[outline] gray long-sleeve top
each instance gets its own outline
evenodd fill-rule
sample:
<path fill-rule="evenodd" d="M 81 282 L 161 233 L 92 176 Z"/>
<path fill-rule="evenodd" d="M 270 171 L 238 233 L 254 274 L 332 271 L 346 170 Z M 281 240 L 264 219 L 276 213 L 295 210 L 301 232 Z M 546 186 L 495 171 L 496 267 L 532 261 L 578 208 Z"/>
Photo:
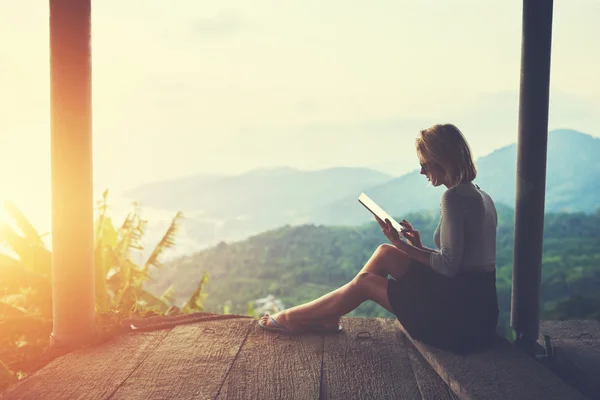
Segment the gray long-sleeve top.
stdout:
<path fill-rule="evenodd" d="M 445 191 L 441 199 L 441 213 L 440 222 L 434 234 L 434 241 L 439 250 L 432 252 L 429 259 L 433 270 L 447 276 L 454 276 L 461 270 L 485 270 L 489 271 L 495 269 L 496 255 L 496 238 L 497 216 L 495 205 L 490 196 L 468 181 Z"/>

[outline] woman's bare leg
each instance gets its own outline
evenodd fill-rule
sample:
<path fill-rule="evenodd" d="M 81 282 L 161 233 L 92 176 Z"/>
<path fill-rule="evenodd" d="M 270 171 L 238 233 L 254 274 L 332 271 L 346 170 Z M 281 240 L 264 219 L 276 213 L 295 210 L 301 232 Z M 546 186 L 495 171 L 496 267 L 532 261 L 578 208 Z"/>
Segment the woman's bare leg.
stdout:
<path fill-rule="evenodd" d="M 387 296 L 387 280 L 388 274 L 397 279 L 406 272 L 410 264 L 410 259 L 407 255 L 391 245 L 380 245 L 362 269 L 351 282 L 319 298 L 308 303 L 291 308 L 273 316 L 278 325 L 294 330 L 300 330 L 304 327 L 318 324 L 336 327 L 340 317 L 352 311 L 366 300 L 373 300 L 389 311 L 392 312 Z M 268 315 L 262 318 L 263 324 L 272 325 Z"/>

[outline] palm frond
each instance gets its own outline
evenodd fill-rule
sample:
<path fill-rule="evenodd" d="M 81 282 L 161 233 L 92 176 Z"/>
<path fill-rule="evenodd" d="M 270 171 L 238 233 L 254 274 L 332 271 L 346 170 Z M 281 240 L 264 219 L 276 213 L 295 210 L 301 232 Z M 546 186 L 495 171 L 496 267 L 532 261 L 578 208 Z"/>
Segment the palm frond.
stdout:
<path fill-rule="evenodd" d="M 144 265 L 143 270 L 147 272 L 152 265 L 157 268 L 161 268 L 163 265 L 160 257 L 164 252 L 166 250 L 173 247 L 174 243 L 175 237 L 179 228 L 179 221 L 183 218 L 183 214 L 180 210 L 173 218 L 169 227 L 159 242 L 155 247 L 153 251 Z"/>
<path fill-rule="evenodd" d="M 176 294 L 175 289 L 173 285 L 171 285 L 164 291 L 160 298 L 161 301 L 168 304 L 174 304 L 176 300 Z"/>
<path fill-rule="evenodd" d="M 6 200 L 4 203 L 4 207 L 14 220 L 16 224 L 19 229 L 23 234 L 25 239 L 31 244 L 35 245 L 44 246 L 44 244 L 39 233 L 37 231 L 17 206 L 10 201 Z"/>
<path fill-rule="evenodd" d="M 96 222 L 95 237 L 96 244 L 101 246 L 103 237 L 104 227 L 105 222 L 108 210 L 107 202 L 108 190 L 105 190 L 103 194 L 102 199 L 98 201 L 97 205 L 99 212 L 99 214 Z"/>
<path fill-rule="evenodd" d="M 5 296 L 0 298 L 0 320 L 4 320 L 8 318 L 16 318 L 24 316 L 28 314 L 27 310 L 19 304 L 24 301 L 12 297 L 17 295 L 12 295 L 10 296 Z"/>
<path fill-rule="evenodd" d="M 206 295 L 203 291 L 204 287 L 207 283 L 209 277 L 207 273 L 205 272 L 202 277 L 198 284 L 197 289 L 192 293 L 190 297 L 185 303 L 181 310 L 185 313 L 187 313 L 203 311 L 203 301 Z"/>
<path fill-rule="evenodd" d="M 48 275 L 37 272 L 25 267 L 20 261 L 4 254 L 0 254 L 0 295 L 7 294 L 15 294 L 20 292 L 22 288 L 30 287 L 34 287 L 40 292 L 51 293 L 51 281 Z"/>
<path fill-rule="evenodd" d="M 150 311 L 154 311 L 162 313 L 166 312 L 170 306 L 170 304 L 157 297 L 144 289 L 140 289 L 138 292 L 138 296 L 137 301 L 138 305 L 143 305 L 143 308 Z"/>
<path fill-rule="evenodd" d="M 51 275 L 51 253 L 40 240 L 40 242 L 37 241 L 31 242 L 26 238 L 20 235 L 10 226 L 4 223 L 0 223 L 0 243 L 17 255 L 22 266 L 30 270 L 48 277 Z"/>
<path fill-rule="evenodd" d="M 135 218 L 135 214 L 129 213 L 126 217 L 122 224 L 117 231 L 117 244 L 115 249 L 120 258 L 126 258 L 128 254 L 132 240 L 133 233 L 132 228 Z"/>
<path fill-rule="evenodd" d="M 9 249 L 13 251 L 21 259 L 27 257 L 27 253 L 31 248 L 31 244 L 25 238 L 21 236 L 9 225 L 5 223 L 0 223 L 0 244 L 4 245 Z"/>
<path fill-rule="evenodd" d="M 20 261 L 17 259 L 6 254 L 0 253 L 0 269 L 5 268 L 12 268 L 16 269 L 20 267 Z"/>
<path fill-rule="evenodd" d="M 95 296 L 96 308 L 98 312 L 107 312 L 109 308 L 109 297 L 107 279 L 108 271 L 110 267 L 106 249 L 102 246 L 96 248 L 94 253 L 95 283 Z"/>

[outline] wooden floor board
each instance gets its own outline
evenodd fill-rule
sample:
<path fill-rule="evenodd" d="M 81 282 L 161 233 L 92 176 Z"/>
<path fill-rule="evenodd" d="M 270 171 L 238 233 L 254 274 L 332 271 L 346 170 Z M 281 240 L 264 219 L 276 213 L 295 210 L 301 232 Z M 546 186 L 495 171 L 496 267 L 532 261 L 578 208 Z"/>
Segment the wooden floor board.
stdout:
<path fill-rule="evenodd" d="M 319 399 L 320 374 L 323 348 L 323 336 L 313 335 L 287 336 L 265 331 L 255 322 L 219 394 L 219 399 Z"/>
<path fill-rule="evenodd" d="M 409 339 L 402 335 L 398 339 L 403 341 L 407 348 L 409 357 L 411 361 L 415 375 L 423 400 L 458 400 L 458 398 L 421 355 Z"/>
<path fill-rule="evenodd" d="M 120 336 L 104 344 L 68 354 L 55 360 L 44 368 L 28 377 L 17 385 L 7 390 L 0 398 L 4 400 L 29 399 L 69 399 L 88 400 L 105 399 L 119 387 L 168 334 L 169 330 L 162 330 L 149 333 L 144 333 Z"/>
<path fill-rule="evenodd" d="M 357 318 L 343 318 L 344 333 L 325 337 L 322 392 L 321 398 L 334 399 L 404 399 L 411 400 L 420 399 L 421 395 L 415 377 L 408 354 L 406 346 L 402 342 L 397 340 L 398 329 L 393 319 Z"/>
<path fill-rule="evenodd" d="M 176 326 L 163 341 L 131 376 L 114 394 L 110 399 L 214 399 L 231 368 L 233 362 L 245 340 L 253 320 L 242 319 L 238 320 L 228 320 L 214 321 L 198 324 Z"/>

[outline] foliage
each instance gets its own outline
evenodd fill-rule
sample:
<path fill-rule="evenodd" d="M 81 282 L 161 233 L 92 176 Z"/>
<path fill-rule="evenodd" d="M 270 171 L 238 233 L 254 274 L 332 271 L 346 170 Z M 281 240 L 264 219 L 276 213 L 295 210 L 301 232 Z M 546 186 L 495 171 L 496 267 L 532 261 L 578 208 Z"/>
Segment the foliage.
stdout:
<path fill-rule="evenodd" d="M 144 250 L 143 239 L 148 221 L 141 219 L 139 207 L 134 203 L 134 210 L 128 214 L 120 227 L 116 230 L 111 219 L 107 214 L 107 191 L 98 204 L 99 213 L 95 228 L 96 303 L 98 312 L 106 312 L 112 309 L 120 310 L 135 314 L 142 308 L 146 311 L 164 313 L 171 305 L 170 301 L 174 296 L 174 288 L 166 288 L 163 294 L 157 297 L 144 289 L 144 284 L 150 277 L 151 266 L 157 269 L 163 268 L 163 264 L 160 258 L 165 251 L 173 246 L 175 237 L 182 215 L 179 211 L 174 217 L 169 227 L 144 263 L 139 268 L 132 258 Z"/>
<path fill-rule="evenodd" d="M 184 304 L 182 308 L 182 312 L 188 312 L 203 311 L 203 305 L 205 297 L 204 288 L 208 281 L 208 274 L 204 273 L 198 283 L 196 289 L 192 293 L 189 298 Z M 175 300 L 175 293 L 173 292 L 172 302 L 176 301 Z M 170 288 L 174 288 L 171 285 Z"/>
<path fill-rule="evenodd" d="M 7 201 L 4 206 L 12 218 L 17 230 L 7 224 L 0 224 L 0 245 L 8 250 L 7 254 L 0 253 L 0 365 L 0 388 L 23 374 L 27 369 L 27 364 L 47 346 L 52 327 L 51 253 L 46 247 L 42 238 L 16 206 Z M 116 228 L 108 213 L 107 190 L 98 203 L 95 225 L 95 290 L 96 310 L 100 320 L 109 320 L 117 324 L 119 319 L 140 315 L 165 313 L 173 303 L 175 296 L 174 287 L 169 287 L 158 297 L 143 287 L 151 278 L 151 273 L 164 267 L 162 256 L 173 244 L 182 215 L 179 211 L 173 218 L 169 227 L 143 263 L 134 262 L 135 257 L 140 257 L 144 248 L 143 241 L 146 231 L 147 221 L 141 218 L 139 207 L 135 204 L 121 225 Z M 202 311 L 205 295 L 202 290 L 209 277 L 205 274 L 182 311 L 187 312 Z"/>

